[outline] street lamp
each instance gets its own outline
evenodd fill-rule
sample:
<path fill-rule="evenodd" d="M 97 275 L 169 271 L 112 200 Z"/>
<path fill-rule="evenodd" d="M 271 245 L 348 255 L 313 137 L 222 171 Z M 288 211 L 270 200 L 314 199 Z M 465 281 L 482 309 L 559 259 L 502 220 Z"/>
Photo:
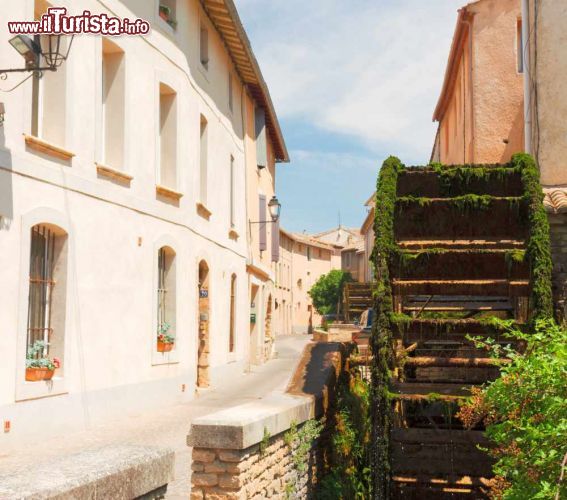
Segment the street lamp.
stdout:
<path fill-rule="evenodd" d="M 267 220 L 259 221 L 249 221 L 249 224 L 258 224 L 277 223 L 280 217 L 281 209 L 281 205 L 279 201 L 276 196 L 273 196 L 268 204 L 268 208 L 272 221 Z"/>
<path fill-rule="evenodd" d="M 278 221 L 280 216 L 281 209 L 281 205 L 276 197 L 274 195 L 268 204 L 268 207 L 272 220 L 274 223 Z"/>
<path fill-rule="evenodd" d="M 0 79 L 6 79 L 8 73 L 23 72 L 31 72 L 54 71 L 68 58 L 74 36 L 72 36 L 66 51 L 62 46 L 61 39 L 62 35 L 58 34 L 50 35 L 44 35 L 40 37 L 36 35 L 34 40 L 27 36 L 19 34 L 8 41 L 14 48 L 24 59 L 26 63 L 25 68 L 7 69 L 0 69 Z M 40 55 L 44 58 L 46 65 L 42 67 L 40 64 Z"/>
<path fill-rule="evenodd" d="M 26 68 L 37 65 L 40 52 L 41 52 L 40 47 L 32 40 L 28 37 L 23 35 L 17 35 L 9 40 L 9 42 L 18 53 L 25 59 L 26 63 Z"/>

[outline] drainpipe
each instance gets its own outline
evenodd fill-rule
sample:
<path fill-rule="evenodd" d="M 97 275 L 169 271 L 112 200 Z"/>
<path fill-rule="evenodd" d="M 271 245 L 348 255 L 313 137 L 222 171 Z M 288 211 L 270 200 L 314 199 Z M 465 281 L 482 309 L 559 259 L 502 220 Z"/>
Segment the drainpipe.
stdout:
<path fill-rule="evenodd" d="M 531 81 L 530 72 L 530 52 L 529 48 L 530 14 L 529 8 L 530 4 L 529 0 L 522 0 L 522 38 L 523 62 L 524 96 L 524 120 L 525 152 L 532 155 L 532 123 L 531 100 L 531 92 L 530 85 Z M 534 29 L 534 36 L 537 36 L 537 34 Z"/>

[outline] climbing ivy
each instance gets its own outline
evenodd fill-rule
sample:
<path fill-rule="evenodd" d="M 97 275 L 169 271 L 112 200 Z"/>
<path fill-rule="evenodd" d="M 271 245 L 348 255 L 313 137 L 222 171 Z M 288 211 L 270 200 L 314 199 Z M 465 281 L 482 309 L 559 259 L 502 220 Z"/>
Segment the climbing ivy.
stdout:
<path fill-rule="evenodd" d="M 304 423 L 299 430 L 296 422 L 291 422 L 290 428 L 284 435 L 284 442 L 289 447 L 292 457 L 293 467 L 297 473 L 292 480 L 286 483 L 285 490 L 286 498 L 292 499 L 296 497 L 298 482 L 309 466 L 309 460 L 312 449 L 313 450 L 315 443 L 319 438 L 323 429 L 323 424 L 314 418 Z"/>
<path fill-rule="evenodd" d="M 388 266 L 393 254 L 398 249 L 395 243 L 394 222 L 398 174 L 406 168 L 398 158 L 392 156 L 385 161 L 380 171 L 377 184 L 374 229 L 376 237 L 372 259 L 376 268 L 377 284 L 375 292 L 375 319 L 370 344 L 375 361 L 372 366 L 371 415 L 372 429 L 371 440 L 372 490 L 374 498 L 385 499 L 390 498 L 390 431 L 392 415 L 391 400 L 389 391 L 391 372 L 394 368 L 393 336 L 390 316 L 393 312 L 393 298 Z"/>
<path fill-rule="evenodd" d="M 376 237 L 372 259 L 376 271 L 377 283 L 374 294 L 375 304 L 375 319 L 370 344 L 375 360 L 373 364 L 370 409 L 372 424 L 371 453 L 373 498 L 386 499 L 390 497 L 390 454 L 391 398 L 389 387 L 392 371 L 395 367 L 395 358 L 393 350 L 393 329 L 407 328 L 410 319 L 404 315 L 394 314 L 389 265 L 396 261 L 400 265 L 422 263 L 421 259 L 428 259 L 432 253 L 425 252 L 409 253 L 400 251 L 395 242 L 394 224 L 395 216 L 416 203 L 422 206 L 432 202 L 424 197 L 408 196 L 397 198 L 397 185 L 399 173 L 418 169 L 412 167 L 406 168 L 397 157 L 390 157 L 384 163 L 380 172 L 377 185 L 374 229 Z M 530 268 L 532 285 L 531 300 L 532 321 L 551 317 L 553 308 L 551 285 L 552 267 L 549 238 L 549 225 L 545 211 L 537 166 L 529 155 L 520 154 L 514 156 L 508 165 L 491 166 L 485 165 L 449 167 L 434 163 L 427 168 L 437 173 L 439 178 L 439 189 L 442 196 L 450 197 L 448 202 L 462 212 L 489 210 L 494 202 L 495 196 L 470 193 L 472 184 L 478 190 L 482 185 L 489 186 L 491 182 L 517 182 L 517 176 L 521 178 L 522 197 L 512 196 L 506 198 L 516 215 L 525 217 L 528 232 L 527 251 L 511 251 L 506 254 L 506 261 L 510 267 L 527 262 Z M 502 324 L 495 324 L 495 320 L 479 318 L 490 332 L 501 333 Z M 444 316 L 437 319 L 441 330 L 448 327 Z"/>
<path fill-rule="evenodd" d="M 552 263 L 550 245 L 549 223 L 543 202 L 543 195 L 539 178 L 539 171 L 533 158 L 529 155 L 521 153 L 513 156 L 511 165 L 520 172 L 524 190 L 524 200 L 528 207 L 528 228 L 529 232 L 526 255 L 530 267 L 532 286 L 531 302 L 532 316 L 533 321 L 552 317 L 553 313 L 552 280 Z"/>

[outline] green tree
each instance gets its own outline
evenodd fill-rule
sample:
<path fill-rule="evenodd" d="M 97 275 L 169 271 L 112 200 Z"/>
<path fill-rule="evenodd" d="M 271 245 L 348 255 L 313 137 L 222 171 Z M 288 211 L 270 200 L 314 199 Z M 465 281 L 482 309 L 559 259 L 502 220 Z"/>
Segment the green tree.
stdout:
<path fill-rule="evenodd" d="M 496 477 L 492 485 L 492 497 L 513 500 L 567 498 L 567 486 L 565 482 L 567 451 L 567 331 L 550 320 L 536 321 L 535 332 L 523 333 L 509 325 L 505 325 L 512 337 L 524 342 L 526 347 L 521 354 L 505 349 L 511 363 L 502 369 L 502 376 L 482 389 L 475 389 L 469 401 L 461 407 L 459 417 L 468 428 L 482 421 L 486 426 L 486 434 L 494 444 L 490 451 L 496 460 L 494 470 Z M 502 356 L 502 348 L 490 340 L 475 340 L 489 349 L 497 356 Z"/>
<path fill-rule="evenodd" d="M 328 274 L 322 275 L 308 292 L 312 300 L 316 311 L 321 315 L 336 314 L 338 306 L 342 296 L 343 288 L 345 283 L 353 281 L 352 276 L 347 272 L 340 270 L 331 270 Z"/>

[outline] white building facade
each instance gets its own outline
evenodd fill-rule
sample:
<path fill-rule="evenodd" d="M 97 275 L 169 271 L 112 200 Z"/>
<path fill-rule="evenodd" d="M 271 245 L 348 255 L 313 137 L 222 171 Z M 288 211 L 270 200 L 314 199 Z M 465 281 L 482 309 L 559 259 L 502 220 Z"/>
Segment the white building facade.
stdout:
<path fill-rule="evenodd" d="M 7 114 L 0 132 L 0 316 L 4 321 L 0 338 L 0 415 L 12 426 L 0 439 L 0 444 L 83 426 L 113 416 L 192 399 L 197 387 L 209 387 L 247 368 L 250 352 L 249 300 L 244 103 L 261 97 L 266 84 L 252 96 L 247 80 L 256 77 L 263 83 L 254 59 L 251 76 L 246 76 L 207 10 L 199 0 L 66 1 L 56 1 L 73 15 L 88 10 L 122 18 L 141 18 L 151 22 L 152 30 L 146 37 L 75 35 L 67 62 L 56 72 L 45 72 L 42 78 L 33 77 L 11 92 L 0 94 Z M 44 355 L 61 359 L 52 381 L 26 381 L 26 355 L 36 339 L 49 342 Z M 50 6 L 41 0 L 0 1 L 0 17 L 4 20 L 34 20 Z M 0 33 L 0 67 L 23 67 L 23 59 L 7 42 L 12 36 L 3 29 Z M 157 332 L 164 331 L 175 340 L 170 352 L 159 352 Z M 242 40 L 243 30 L 231 0 L 223 2 Z M 268 94 L 257 105 L 278 125 Z M 22 80 L 25 74 L 14 74 L 0 84 L 4 91 Z M 272 135 L 283 143 L 278 126 Z"/>

